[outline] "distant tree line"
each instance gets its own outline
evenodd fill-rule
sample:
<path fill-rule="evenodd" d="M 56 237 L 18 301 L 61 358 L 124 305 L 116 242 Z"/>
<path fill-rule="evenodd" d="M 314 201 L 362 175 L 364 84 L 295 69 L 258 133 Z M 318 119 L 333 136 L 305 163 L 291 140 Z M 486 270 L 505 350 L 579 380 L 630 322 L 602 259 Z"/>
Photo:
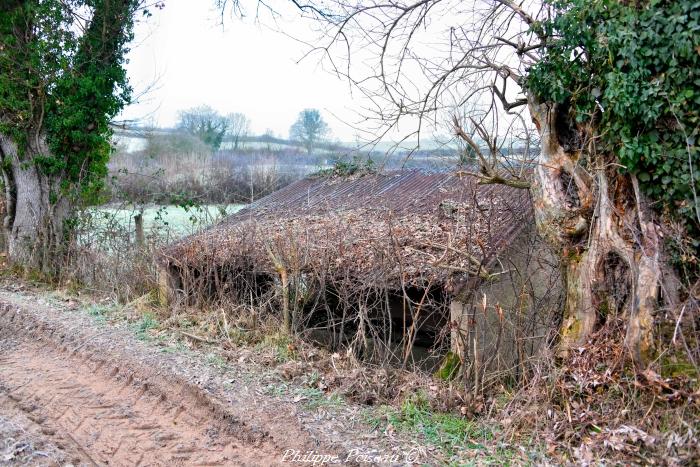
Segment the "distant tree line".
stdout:
<path fill-rule="evenodd" d="M 224 116 L 208 105 L 202 105 L 179 112 L 177 129 L 188 135 L 195 137 L 213 151 L 219 150 L 225 139 L 233 142 L 233 150 L 238 150 L 250 134 L 250 120 L 245 114 L 236 112 Z M 330 130 L 318 109 L 303 109 L 290 129 L 289 136 L 290 140 L 298 143 L 310 154 L 322 144 L 327 143 Z M 271 139 L 275 139 L 269 130 L 265 135 Z M 186 146 L 192 142 L 180 141 Z"/>

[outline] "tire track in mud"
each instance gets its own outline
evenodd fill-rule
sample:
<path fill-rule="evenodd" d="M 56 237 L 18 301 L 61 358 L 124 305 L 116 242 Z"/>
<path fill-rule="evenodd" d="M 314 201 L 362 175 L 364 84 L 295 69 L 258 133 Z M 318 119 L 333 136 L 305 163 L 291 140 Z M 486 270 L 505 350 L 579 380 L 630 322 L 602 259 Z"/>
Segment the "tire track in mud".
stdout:
<path fill-rule="evenodd" d="M 172 375 L 164 375 L 157 368 L 144 368 L 140 362 L 125 361 L 123 356 L 111 358 L 99 355 L 87 341 L 70 335 L 68 331 L 37 320 L 31 313 L 24 313 L 16 306 L 0 301 L 0 411 L 21 409 L 55 444 L 80 457 L 82 465 L 275 465 L 280 463 L 281 448 L 265 431 L 242 422 L 226 409 L 225 405 L 197 387 Z M 308 440 L 298 439 L 298 443 L 302 445 Z"/>
<path fill-rule="evenodd" d="M 239 464 L 253 453 L 220 427 L 208 420 L 208 413 L 148 392 L 148 385 L 138 385 L 130 378 L 119 380 L 114 373 L 107 378 L 97 369 L 84 364 L 76 365 L 73 359 L 25 344 L 14 349 L 14 355 L 0 360 L 2 390 L 26 412 L 31 412 L 33 421 L 39 424 L 50 422 L 49 432 L 53 430 L 64 432 L 82 451 L 85 457 L 94 464 L 139 465 L 182 465 L 186 464 L 209 465 Z"/>

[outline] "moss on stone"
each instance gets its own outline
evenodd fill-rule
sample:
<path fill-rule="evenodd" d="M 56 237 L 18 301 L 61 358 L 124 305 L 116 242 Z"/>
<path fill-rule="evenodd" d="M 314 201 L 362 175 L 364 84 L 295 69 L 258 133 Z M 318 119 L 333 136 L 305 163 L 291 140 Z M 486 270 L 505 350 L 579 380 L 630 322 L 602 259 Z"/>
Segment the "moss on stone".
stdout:
<path fill-rule="evenodd" d="M 457 354 L 451 351 L 449 351 L 444 358 L 440 367 L 435 374 L 436 377 L 442 380 L 447 381 L 454 379 L 457 375 L 459 369 L 461 365 L 461 360 Z"/>
<path fill-rule="evenodd" d="M 669 356 L 665 356 L 659 359 L 659 368 L 661 376 L 665 378 L 671 378 L 685 376 L 692 378 L 699 378 L 698 369 L 690 362 L 678 355 L 671 355 Z"/>

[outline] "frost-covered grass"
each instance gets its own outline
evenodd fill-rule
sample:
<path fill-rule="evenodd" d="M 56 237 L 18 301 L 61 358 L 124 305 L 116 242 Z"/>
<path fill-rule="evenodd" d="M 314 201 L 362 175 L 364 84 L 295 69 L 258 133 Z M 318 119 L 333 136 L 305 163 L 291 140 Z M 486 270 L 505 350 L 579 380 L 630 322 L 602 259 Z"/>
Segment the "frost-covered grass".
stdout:
<path fill-rule="evenodd" d="M 187 235 L 195 233 L 241 209 L 243 205 L 207 205 L 188 207 L 172 205 L 156 205 L 136 206 L 124 203 L 120 205 L 108 205 L 90 208 L 77 212 L 75 219 L 75 241 L 70 243 L 70 267 L 66 269 L 66 281 L 91 287 L 92 289 L 114 294 L 119 301 L 128 302 L 158 290 L 157 261 L 159 253 L 164 246 Z M 135 218 L 141 212 L 143 216 L 143 238 L 137 238 Z"/>
<path fill-rule="evenodd" d="M 185 207 L 174 205 L 153 205 L 146 207 L 143 211 L 144 230 L 147 235 L 155 230 L 169 232 L 171 237 L 178 237 L 193 233 L 241 209 L 244 205 L 239 204 L 219 205 L 212 204 L 192 207 Z M 115 223 L 131 232 L 135 229 L 134 217 L 141 211 L 138 207 L 110 206 L 94 208 L 95 218 L 99 224 L 106 226 Z"/>

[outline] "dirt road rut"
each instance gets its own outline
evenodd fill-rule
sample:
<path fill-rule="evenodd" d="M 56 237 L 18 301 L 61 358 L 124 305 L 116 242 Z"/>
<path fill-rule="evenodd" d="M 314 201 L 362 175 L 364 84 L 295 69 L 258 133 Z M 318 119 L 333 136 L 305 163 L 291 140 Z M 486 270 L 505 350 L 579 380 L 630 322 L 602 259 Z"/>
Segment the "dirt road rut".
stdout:
<path fill-rule="evenodd" d="M 79 323 L 69 329 L 70 322 L 56 322 L 20 303 L 6 301 L 0 293 L 0 415 L 19 414 L 31 421 L 32 427 L 24 427 L 33 436 L 43 438 L 43 442 L 56 446 L 63 459 L 45 459 L 45 465 L 69 463 L 80 465 L 276 465 L 281 463 L 281 455 L 285 448 L 307 449 L 319 446 L 289 414 L 271 409 L 260 409 L 253 400 L 248 407 L 240 401 L 223 401 L 211 391 L 172 370 L 180 364 L 171 362 L 161 363 L 157 357 L 137 357 L 130 341 L 114 342 L 91 329 L 84 333 Z"/>
<path fill-rule="evenodd" d="M 210 413 L 197 405 L 181 398 L 170 400 L 166 394 L 154 394 L 147 385 L 135 383 L 132 377 L 119 377 L 118 369 L 114 368 L 106 374 L 99 365 L 77 362 L 49 349 L 26 344 L 14 348 L 12 356 L 0 358 L 2 392 L 21 409 L 30 414 L 30 419 L 43 427 L 43 434 L 61 433 L 77 448 L 79 456 L 97 465 L 216 465 L 237 464 L 265 458 L 258 455 L 255 443 L 245 443 L 237 440 L 224 424 L 212 422 Z"/>

